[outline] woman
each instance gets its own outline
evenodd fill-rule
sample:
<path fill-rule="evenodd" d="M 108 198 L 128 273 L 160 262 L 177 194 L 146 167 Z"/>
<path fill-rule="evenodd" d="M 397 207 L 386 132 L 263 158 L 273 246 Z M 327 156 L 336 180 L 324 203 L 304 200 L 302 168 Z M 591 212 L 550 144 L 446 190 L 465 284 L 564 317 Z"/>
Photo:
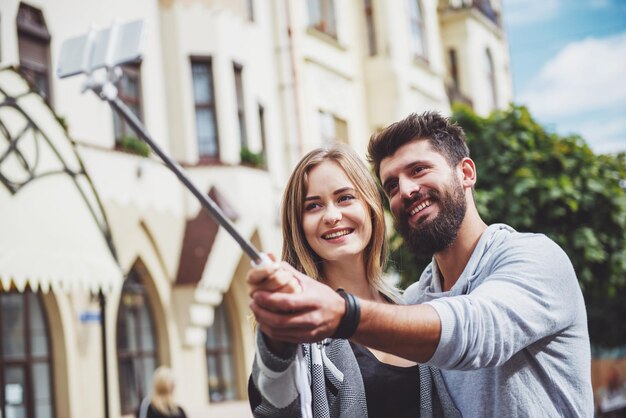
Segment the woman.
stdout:
<path fill-rule="evenodd" d="M 173 396 L 174 386 L 174 377 L 171 369 L 161 366 L 154 371 L 153 378 L 153 389 L 150 397 L 146 397 L 142 402 L 137 413 L 137 418 L 187 418 L 184 410 L 174 402 Z"/>
<path fill-rule="evenodd" d="M 254 416 L 307 417 L 394 417 L 459 416 L 437 370 L 342 339 L 328 339 L 318 343 L 293 345 L 274 340 L 257 331 L 257 350 L 249 387 L 250 401 Z M 389 303 L 400 303 L 398 292 L 382 280 L 386 249 L 384 213 L 380 197 L 372 176 L 357 155 L 348 146 L 336 146 L 329 149 L 317 149 L 307 154 L 296 167 L 287 184 L 283 199 L 283 260 L 308 276 L 316 278 L 335 289 L 342 288 L 360 298 Z M 299 291 L 298 281 L 286 265 L 276 264 L 271 266 L 254 269 L 247 275 L 251 293 L 260 290 L 290 292 Z"/>

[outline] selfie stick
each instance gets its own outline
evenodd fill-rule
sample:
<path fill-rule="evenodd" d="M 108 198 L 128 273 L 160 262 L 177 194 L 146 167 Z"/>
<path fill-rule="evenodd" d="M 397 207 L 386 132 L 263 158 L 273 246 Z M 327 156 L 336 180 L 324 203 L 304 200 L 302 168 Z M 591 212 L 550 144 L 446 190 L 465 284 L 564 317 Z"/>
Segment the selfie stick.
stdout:
<path fill-rule="evenodd" d="M 257 266 L 264 261 L 265 254 L 260 252 L 246 239 L 236 230 L 231 221 L 227 218 L 219 207 L 208 195 L 201 192 L 192 182 L 177 162 L 173 160 L 158 147 L 150 137 L 144 126 L 139 120 L 117 95 L 111 97 L 103 92 L 104 89 L 99 92 L 92 87 L 92 90 L 97 93 L 100 97 L 109 102 L 112 108 L 122 114 L 126 120 L 139 135 L 162 160 L 165 164 L 179 179 L 200 202 L 204 208 L 208 210 L 211 216 L 232 236 L 242 249 Z"/>
<path fill-rule="evenodd" d="M 117 89 L 114 84 L 121 75 L 120 65 L 130 62 L 137 62 L 141 57 L 140 48 L 143 36 L 143 20 L 138 20 L 121 25 L 115 24 L 110 28 L 101 30 L 91 29 L 87 35 L 66 40 L 62 46 L 57 72 L 60 79 L 79 74 L 86 74 L 88 78 L 83 85 L 82 91 L 91 90 L 101 98 L 109 103 L 113 110 L 121 115 L 142 139 L 200 202 L 209 213 L 235 240 L 256 266 L 260 266 L 270 262 L 268 256 L 258 250 L 238 232 L 216 203 L 208 195 L 201 192 L 192 182 L 178 163 L 169 157 L 153 140 L 139 119 L 118 96 Z M 93 73 L 98 69 L 106 70 L 105 76 L 101 73 Z"/>

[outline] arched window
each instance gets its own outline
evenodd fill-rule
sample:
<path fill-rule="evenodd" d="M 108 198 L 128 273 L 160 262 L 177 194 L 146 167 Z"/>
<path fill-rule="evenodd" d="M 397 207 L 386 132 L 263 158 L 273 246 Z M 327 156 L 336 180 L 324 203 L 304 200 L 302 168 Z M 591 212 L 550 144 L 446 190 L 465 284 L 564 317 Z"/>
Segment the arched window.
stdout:
<path fill-rule="evenodd" d="M 135 267 L 123 284 L 117 321 L 117 346 L 119 385 L 122 414 L 135 413 L 141 401 L 149 392 L 152 374 L 157 366 L 157 352 L 154 322 L 148 296 Z"/>
<path fill-rule="evenodd" d="M 55 418 L 53 395 L 51 359 L 52 355 L 50 346 L 48 326 L 39 295 L 27 290 L 22 293 L 14 292 L 0 293 L 0 340 L 2 347 L 0 359 L 0 412 L 2 417 L 37 418 Z"/>
<path fill-rule="evenodd" d="M 47 28 L 42 11 L 24 3 L 20 3 L 17 16 L 17 22 L 18 46 L 21 71 L 31 84 L 33 84 L 39 92 L 50 105 L 51 102 L 50 65 L 50 43 L 51 37 Z"/>
<path fill-rule="evenodd" d="M 209 381 L 208 382 L 210 398 L 211 402 L 218 402 L 236 399 L 238 398 L 237 387 L 237 373 L 234 358 L 235 354 L 232 334 L 231 321 L 224 303 L 215 308 L 214 324 L 208 328 L 206 347 L 206 351 Z"/>
<path fill-rule="evenodd" d="M 497 100 L 497 96 L 496 77 L 494 64 L 493 60 L 492 55 L 488 47 L 485 52 L 485 66 L 486 82 L 488 97 L 489 108 L 492 110 L 496 109 L 498 101 Z"/>

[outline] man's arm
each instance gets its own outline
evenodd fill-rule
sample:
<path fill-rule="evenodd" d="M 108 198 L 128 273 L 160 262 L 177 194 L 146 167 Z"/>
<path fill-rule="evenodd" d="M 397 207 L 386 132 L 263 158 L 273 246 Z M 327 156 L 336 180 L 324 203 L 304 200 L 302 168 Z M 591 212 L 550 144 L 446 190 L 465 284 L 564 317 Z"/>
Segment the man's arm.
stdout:
<path fill-rule="evenodd" d="M 356 332 L 351 340 L 363 345 L 421 363 L 428 361 L 432 356 L 437 348 L 440 338 L 441 326 L 439 317 L 435 309 L 427 304 L 413 305 L 393 305 L 361 300 L 361 320 Z"/>
<path fill-rule="evenodd" d="M 250 307 L 254 313 L 262 331 L 273 339 L 294 343 L 316 342 L 332 336 L 336 330 L 345 312 L 345 300 L 329 287 L 297 272 L 303 292 L 297 294 L 275 293 L 260 291 L 255 292 Z M 438 315 L 434 309 L 428 305 L 399 306 L 360 300 L 361 308 L 361 320 L 355 334 L 351 339 L 361 344 L 415 361 L 424 362 L 432 356 L 439 342 L 441 327 Z"/>

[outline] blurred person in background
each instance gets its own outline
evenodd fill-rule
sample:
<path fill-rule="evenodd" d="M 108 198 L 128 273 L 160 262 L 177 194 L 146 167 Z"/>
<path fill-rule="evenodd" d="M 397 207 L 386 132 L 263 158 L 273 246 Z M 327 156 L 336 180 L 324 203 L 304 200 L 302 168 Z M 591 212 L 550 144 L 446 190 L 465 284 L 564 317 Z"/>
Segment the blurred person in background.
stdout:
<path fill-rule="evenodd" d="M 173 396 L 174 388 L 174 376 L 172 370 L 164 366 L 160 366 L 154 371 L 153 378 L 153 387 L 150 395 L 143 399 L 137 413 L 137 418 L 187 418 L 183 409 L 175 403 Z"/>
<path fill-rule="evenodd" d="M 598 390 L 599 405 L 599 410 L 601 418 L 622 418 L 626 417 L 626 382 L 621 378 L 617 367 L 614 366 L 610 369 L 607 381 L 607 386 Z"/>

